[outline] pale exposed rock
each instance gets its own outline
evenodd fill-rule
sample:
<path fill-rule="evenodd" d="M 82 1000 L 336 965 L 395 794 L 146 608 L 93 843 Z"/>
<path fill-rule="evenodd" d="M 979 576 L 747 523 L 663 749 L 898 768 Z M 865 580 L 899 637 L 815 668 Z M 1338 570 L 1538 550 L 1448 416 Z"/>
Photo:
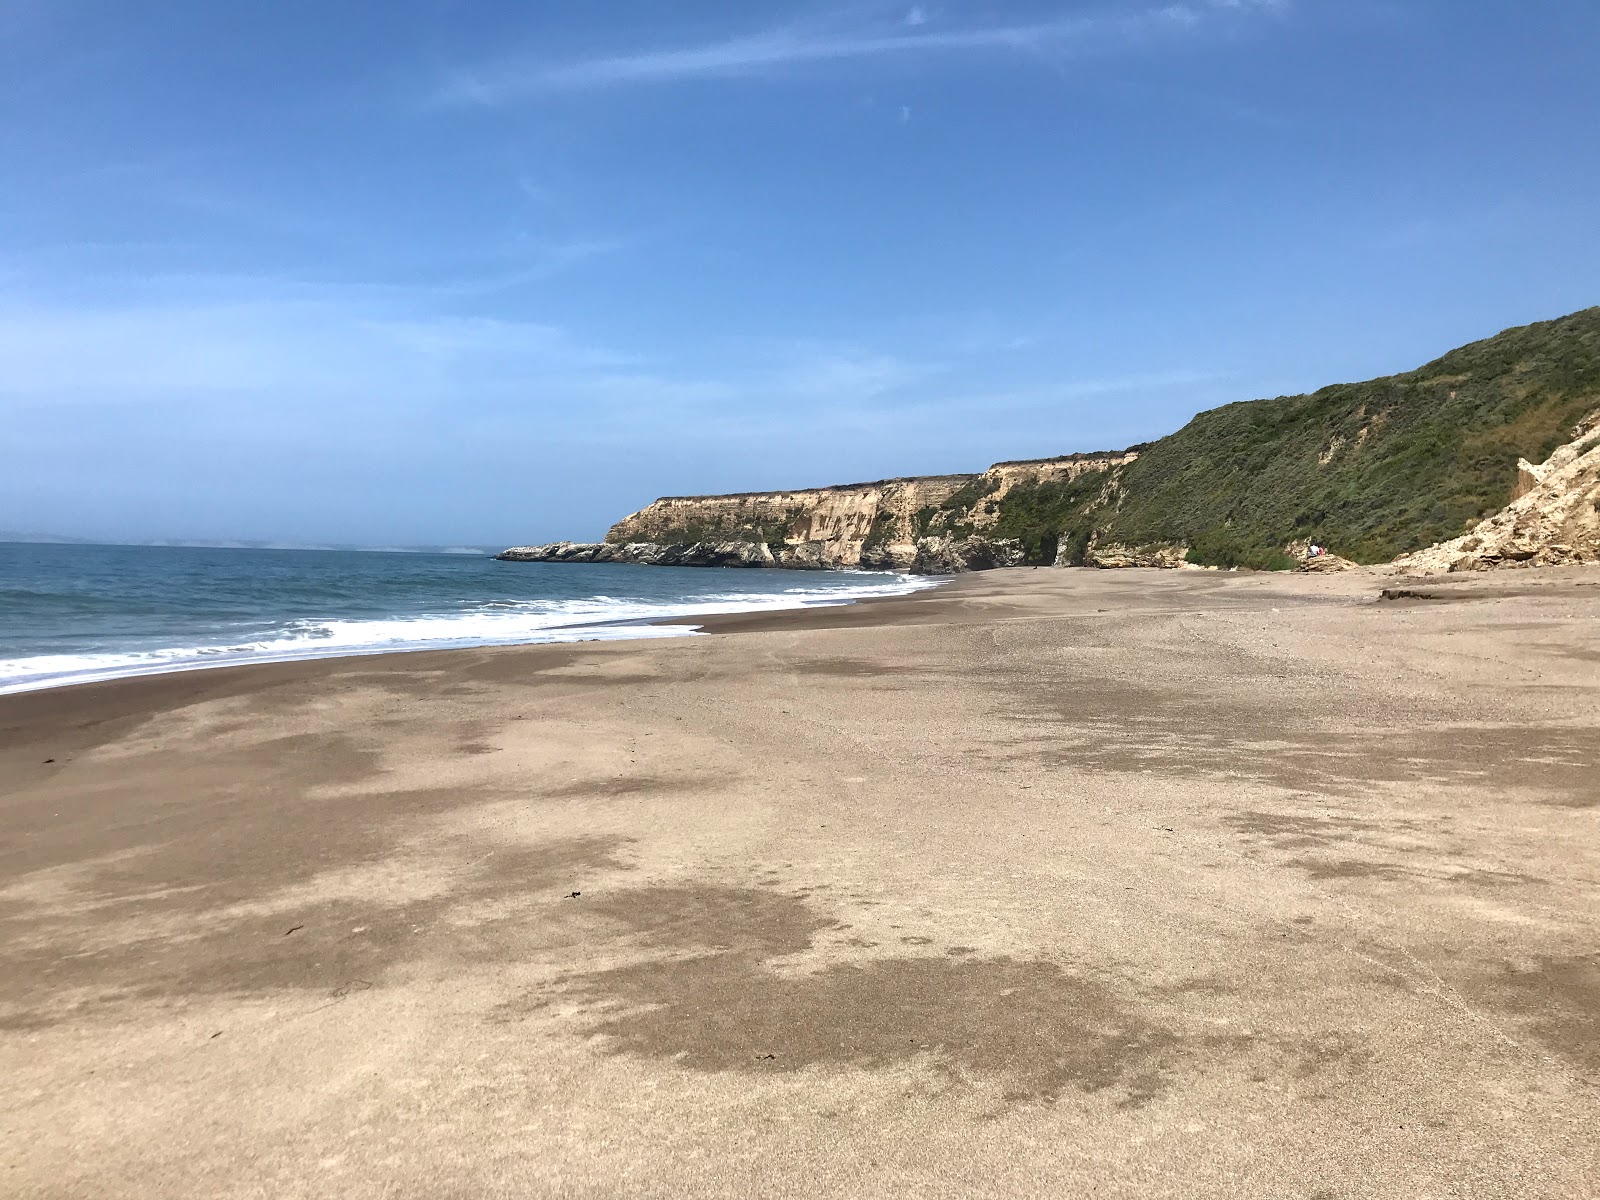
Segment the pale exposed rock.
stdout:
<path fill-rule="evenodd" d="M 1559 448 L 1542 464 L 1519 463 L 1519 479 L 1514 499 L 1502 510 L 1462 536 L 1396 559 L 1394 565 L 1412 573 L 1429 574 L 1513 566 L 1543 566 L 1600 562 L 1600 412 L 1594 413 L 1574 430 L 1574 440 Z"/>
<path fill-rule="evenodd" d="M 1335 573 L 1361 569 L 1359 564 L 1330 552 L 1315 556 L 1306 555 L 1301 559 L 1298 570 L 1308 573 Z"/>
<path fill-rule="evenodd" d="M 1359 569 L 1359 564 L 1330 552 L 1324 546 L 1321 554 L 1312 555 L 1311 548 L 1313 543 L 1310 538 L 1291 542 L 1284 547 L 1284 553 L 1297 561 L 1299 570 L 1310 573 L 1334 573 Z"/>
<path fill-rule="evenodd" d="M 1109 569 L 1142 567 L 1147 568 L 1177 569 L 1191 566 L 1187 560 L 1187 546 L 1168 544 L 1129 546 L 1115 543 L 1102 545 L 1091 543 L 1084 556 L 1084 565 Z"/>
<path fill-rule="evenodd" d="M 890 541 L 906 565 L 916 555 L 911 523 L 919 509 L 938 506 L 977 476 L 956 475 L 900 479 L 825 488 L 709 496 L 665 497 L 618 522 L 608 533 L 609 542 L 658 541 L 684 529 L 753 528 L 782 530 L 783 542 L 773 565 L 803 569 L 850 568 L 862 565 L 863 547 L 881 518 L 890 525 Z"/>
<path fill-rule="evenodd" d="M 1520 499 L 1536 488 L 1542 480 L 1544 472 L 1544 464 L 1537 466 L 1519 458 L 1518 465 L 1518 478 L 1512 494 L 1512 501 Z"/>

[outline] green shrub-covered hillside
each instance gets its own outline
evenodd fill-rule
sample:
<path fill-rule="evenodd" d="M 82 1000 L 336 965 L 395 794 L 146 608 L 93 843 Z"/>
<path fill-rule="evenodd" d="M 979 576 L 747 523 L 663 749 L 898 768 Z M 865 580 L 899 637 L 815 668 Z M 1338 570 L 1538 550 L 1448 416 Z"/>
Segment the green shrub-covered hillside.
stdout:
<path fill-rule="evenodd" d="M 1510 501 L 1519 456 L 1538 462 L 1571 437 L 1574 424 L 1600 406 L 1600 307 L 1510 331 L 1452 352 L 1414 372 L 1362 383 L 1331 386 L 1309 395 L 1237 403 L 1200 414 L 1181 430 L 1148 446 L 1136 461 L 1095 485 L 1018 487 L 1000 501 L 999 534 L 1023 537 L 1034 561 L 1042 561 L 1064 540 L 1070 560 L 1095 532 L 1103 543 L 1187 543 L 1193 561 L 1219 565 L 1281 566 L 1283 546 L 1310 537 L 1357 561 L 1376 562 L 1453 537 Z"/>

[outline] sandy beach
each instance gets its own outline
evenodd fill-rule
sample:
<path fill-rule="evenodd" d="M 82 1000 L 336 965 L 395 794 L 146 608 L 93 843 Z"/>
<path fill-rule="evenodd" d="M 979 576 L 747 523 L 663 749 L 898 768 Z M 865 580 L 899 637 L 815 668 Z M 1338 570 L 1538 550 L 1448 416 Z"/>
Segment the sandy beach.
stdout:
<path fill-rule="evenodd" d="M 934 592 L 846 607 L 711 620 L 706 638 L 452 651 L 192 672 L 0 697 L 1 1193 L 19 1197 L 951 1196 L 1586 1197 L 1600 1190 L 1600 570 L 1575 567 L 1404 582 L 1391 577 L 1024 569 L 965 576 Z"/>

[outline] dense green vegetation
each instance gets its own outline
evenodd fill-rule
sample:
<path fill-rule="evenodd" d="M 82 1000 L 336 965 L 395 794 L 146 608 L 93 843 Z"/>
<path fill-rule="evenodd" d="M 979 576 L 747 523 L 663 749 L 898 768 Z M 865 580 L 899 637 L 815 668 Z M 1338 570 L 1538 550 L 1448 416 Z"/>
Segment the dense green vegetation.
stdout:
<path fill-rule="evenodd" d="M 996 524 L 988 532 L 996 538 L 1016 538 L 1022 542 L 1027 562 L 1035 564 L 1055 563 L 1061 543 L 1065 542 L 1066 552 L 1060 560 L 1069 565 L 1081 565 L 1102 499 L 1112 482 L 1105 471 L 1089 471 L 1074 479 L 1043 482 L 1022 482 L 1012 488 L 1000 501 Z"/>
<path fill-rule="evenodd" d="M 1356 561 L 1375 562 L 1455 536 L 1510 500 L 1519 456 L 1538 462 L 1571 437 L 1573 425 L 1600 405 L 1600 307 L 1550 322 L 1518 328 L 1457 350 L 1411 373 L 1322 389 L 1314 394 L 1233 404 L 1200 414 L 1181 430 L 1144 448 L 1137 461 L 1118 471 L 1110 497 L 1097 499 L 1108 478 L 1098 472 L 1067 484 L 1015 488 L 1002 499 L 996 535 L 1021 537 L 1033 562 L 1053 555 L 1052 535 L 1079 549 L 1096 531 L 1102 541 L 1135 545 L 1185 543 L 1191 560 L 1214 565 L 1286 566 L 1282 548 L 1292 541 L 1311 538 Z"/>

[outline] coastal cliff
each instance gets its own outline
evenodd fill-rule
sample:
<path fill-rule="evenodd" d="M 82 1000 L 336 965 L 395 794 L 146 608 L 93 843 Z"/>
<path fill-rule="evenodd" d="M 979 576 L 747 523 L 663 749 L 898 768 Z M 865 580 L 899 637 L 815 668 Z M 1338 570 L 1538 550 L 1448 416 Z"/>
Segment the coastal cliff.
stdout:
<path fill-rule="evenodd" d="M 606 536 L 609 544 L 743 542 L 768 546 L 775 565 L 803 569 L 849 568 L 864 565 L 889 568 L 909 566 L 915 552 L 915 513 L 944 506 L 976 477 L 969 474 L 910 478 L 800 490 L 713 496 L 665 497 L 616 523 Z M 904 561 L 884 553 L 892 542 Z"/>
<path fill-rule="evenodd" d="M 998 463 L 979 474 L 912 477 L 808 489 L 724 495 L 664 497 L 616 523 L 603 543 L 557 543 L 508 549 L 498 557 L 510 561 L 637 563 L 646 565 L 773 567 L 804 570 L 871 569 L 940 574 L 1023 564 L 1028 554 L 1019 539 L 991 536 L 1006 497 L 1018 488 L 1103 475 L 1136 459 L 1138 450 L 1096 454 L 1078 454 L 1052 459 Z"/>
<path fill-rule="evenodd" d="M 840 569 L 863 568 L 934 574 L 1009 565 L 1291 567 L 1312 541 L 1355 563 L 1385 562 L 1440 546 L 1428 563 L 1580 562 L 1600 560 L 1592 423 L 1585 419 L 1600 403 L 1600 307 L 1516 329 L 1456 350 L 1414 371 L 1298 396 L 1240 402 L 1202 413 L 1167 438 L 1122 450 L 999 463 L 980 473 L 901 478 L 830 487 L 725 495 L 664 497 L 617 522 L 602 543 L 515 547 L 500 557 L 513 560 Z"/>
<path fill-rule="evenodd" d="M 774 566 L 804 569 L 853 568 L 915 570 L 963 557 L 1022 560 L 1007 547 L 983 546 L 997 522 L 1005 497 L 1017 488 L 1099 475 L 1136 459 L 1137 450 L 995 464 L 982 473 L 902 478 L 811 489 L 728 495 L 665 497 L 620 521 L 609 531 L 605 543 L 616 546 L 647 544 L 700 545 L 739 542 L 769 547 Z"/>

